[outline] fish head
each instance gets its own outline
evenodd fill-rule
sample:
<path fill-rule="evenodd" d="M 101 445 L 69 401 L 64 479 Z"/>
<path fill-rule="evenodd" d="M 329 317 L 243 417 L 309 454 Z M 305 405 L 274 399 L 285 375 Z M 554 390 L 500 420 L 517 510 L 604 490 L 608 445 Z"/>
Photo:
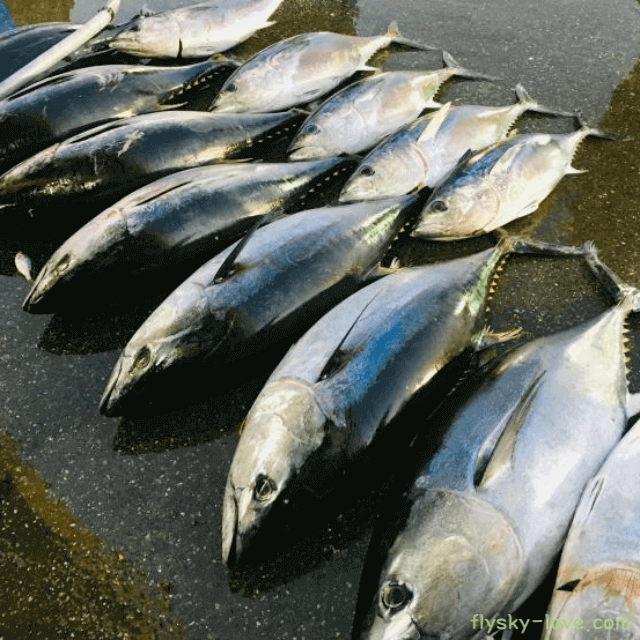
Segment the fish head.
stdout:
<path fill-rule="evenodd" d="M 229 319 L 208 313 L 206 297 L 202 287 L 189 280 L 177 288 L 149 317 L 136 332 L 124 349 L 114 368 L 101 400 L 100 411 L 107 416 L 123 415 L 152 390 L 156 393 L 171 381 L 181 380 L 175 376 L 193 364 L 201 361 L 229 336 Z"/>
<path fill-rule="evenodd" d="M 330 119 L 331 124 L 330 128 L 325 128 L 323 121 L 327 119 L 320 114 L 311 116 L 303 125 L 294 138 L 289 148 L 289 160 L 303 160 L 320 158 L 340 155 L 350 146 L 343 136 L 351 136 L 350 128 L 346 122 L 342 128 L 336 118 Z M 342 135 L 336 136 L 333 132 L 340 131 Z"/>
<path fill-rule="evenodd" d="M 481 631 L 477 614 L 490 618 L 500 613 L 516 589 L 523 564 L 521 547 L 514 531 L 507 519 L 494 507 L 476 497 L 447 490 L 428 490 L 407 509 L 406 520 L 398 531 L 395 524 L 383 569 L 380 573 L 376 592 L 366 614 L 355 621 L 354 636 L 363 640 L 418 640 L 425 638 L 456 640 L 471 637 Z M 368 585 L 361 585 L 360 593 L 369 596 Z M 360 602 L 357 609 L 363 614 L 366 610 Z M 366 566 L 362 576 L 370 575 Z"/>
<path fill-rule="evenodd" d="M 269 89 L 263 87 L 260 81 L 260 75 L 257 69 L 240 67 L 237 71 L 232 74 L 224 83 L 218 95 L 208 110 L 220 113 L 266 112 L 270 111 L 267 105 L 269 101 Z M 256 87 L 260 87 L 260 94 L 256 96 Z M 260 106 L 255 102 L 260 99 Z"/>
<path fill-rule="evenodd" d="M 37 276 L 28 295 L 23 304 L 23 310 L 33 313 L 52 313 L 59 309 L 62 299 L 73 291 L 78 291 L 83 285 L 90 286 L 88 279 L 93 276 L 100 276 L 102 271 L 120 255 L 129 236 L 126 223 L 119 210 L 114 207 L 93 219 L 64 242 L 52 255 Z"/>
<path fill-rule="evenodd" d="M 237 565 L 271 513 L 287 506 L 293 482 L 306 472 L 313 457 L 324 444 L 326 419 L 314 397 L 311 387 L 296 379 L 283 378 L 264 388 L 246 417 L 228 476 L 223 505 L 222 540 L 222 560 L 230 567 Z"/>
<path fill-rule="evenodd" d="M 451 183 L 447 181 L 432 193 L 421 212 L 418 223 L 412 233 L 412 236 L 432 239 L 452 240 L 480 235 L 494 229 L 500 207 L 500 197 L 493 185 L 489 181 Z"/>
<path fill-rule="evenodd" d="M 382 198 L 410 193 L 419 188 L 427 172 L 427 168 L 423 159 L 414 157 L 410 149 L 390 144 L 378 150 L 374 149 L 362 162 L 346 183 L 341 192 L 339 198 L 339 202 L 349 202 Z"/>
<path fill-rule="evenodd" d="M 178 58 L 181 54 L 181 37 L 179 23 L 169 15 L 156 14 L 158 15 L 138 15 L 131 22 L 128 27 L 121 31 L 108 43 L 109 47 L 135 56 L 162 58 Z"/>

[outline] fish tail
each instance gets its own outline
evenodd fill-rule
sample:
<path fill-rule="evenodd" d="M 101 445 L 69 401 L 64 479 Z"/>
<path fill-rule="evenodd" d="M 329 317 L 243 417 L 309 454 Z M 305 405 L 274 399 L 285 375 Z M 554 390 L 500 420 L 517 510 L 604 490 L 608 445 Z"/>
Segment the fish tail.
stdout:
<path fill-rule="evenodd" d="M 423 44 L 413 40 L 403 37 L 400 31 L 397 23 L 395 20 L 390 23 L 384 36 L 388 38 L 393 43 L 409 47 L 413 49 L 426 51 L 429 50 L 436 50 L 439 48 L 432 46 Z"/>
<path fill-rule="evenodd" d="M 585 253 L 585 261 L 599 284 L 616 304 L 628 303 L 633 308 L 635 302 L 640 301 L 637 290 L 625 284 L 600 258 L 596 247 L 593 242 L 586 242 L 583 246 Z"/>
<path fill-rule="evenodd" d="M 496 247 L 503 255 L 511 253 L 553 256 L 559 257 L 566 256 L 576 256 L 586 258 L 594 252 L 591 245 L 584 245 L 580 247 L 539 241 L 532 239 L 525 234 L 511 234 L 503 228 L 498 228 L 493 232 L 497 237 L 498 241 Z"/>
<path fill-rule="evenodd" d="M 447 68 L 451 69 L 454 75 L 476 80 L 495 81 L 499 80 L 499 78 L 482 73 L 470 70 L 463 67 L 457 62 L 449 52 L 443 50 L 442 53 L 443 65 Z"/>
<path fill-rule="evenodd" d="M 579 127 L 577 131 L 580 135 L 578 143 L 585 138 L 590 136 L 612 141 L 619 141 L 622 139 L 618 135 L 590 126 L 584 122 L 579 111 L 577 111 L 574 115 L 576 123 Z M 624 142 L 628 140 L 628 138 L 624 138 Z"/>
<path fill-rule="evenodd" d="M 522 107 L 523 111 L 534 111 L 539 113 L 561 117 L 575 118 L 577 113 L 553 109 L 543 106 L 530 95 L 526 90 L 523 85 L 519 83 L 515 88 L 515 92 L 519 103 Z"/>
<path fill-rule="evenodd" d="M 566 151 L 571 157 L 565 174 L 576 174 L 585 173 L 587 170 L 580 170 L 573 167 L 571 165 L 579 147 L 583 140 L 588 137 L 594 137 L 610 141 L 621 141 L 620 136 L 597 128 L 591 127 L 582 121 L 578 112 L 575 116 L 576 122 L 581 126 L 573 134 L 569 135 L 567 144 Z M 623 140 L 628 140 L 628 137 Z"/>

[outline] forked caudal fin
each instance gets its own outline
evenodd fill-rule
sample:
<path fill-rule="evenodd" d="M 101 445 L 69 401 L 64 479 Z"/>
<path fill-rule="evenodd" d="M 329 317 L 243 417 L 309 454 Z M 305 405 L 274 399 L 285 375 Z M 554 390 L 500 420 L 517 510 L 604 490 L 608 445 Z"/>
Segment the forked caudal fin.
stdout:
<path fill-rule="evenodd" d="M 443 63 L 445 67 L 455 71 L 455 75 L 471 79 L 489 81 L 491 82 L 500 80 L 499 78 L 467 69 L 461 66 L 453 57 L 449 52 L 443 50 L 442 55 Z"/>
<path fill-rule="evenodd" d="M 577 256 L 581 256 L 588 260 L 593 251 L 593 247 L 588 243 L 580 247 L 567 245 L 563 245 L 533 240 L 524 236 L 508 234 L 503 228 L 498 228 L 493 232 L 499 238 L 498 247 L 502 248 L 503 253 L 531 254 L 535 255 L 561 257 Z"/>
<path fill-rule="evenodd" d="M 515 88 L 515 91 L 519 104 L 528 111 L 533 111 L 544 114 L 560 117 L 576 118 L 576 113 L 559 110 L 551 109 L 544 106 L 531 97 L 522 84 L 519 83 Z"/>
<path fill-rule="evenodd" d="M 384 35 L 390 38 L 391 42 L 400 45 L 409 47 L 414 49 L 427 51 L 432 50 L 436 50 L 439 48 L 432 46 L 423 44 L 413 40 L 404 37 L 400 32 L 398 25 L 396 21 L 392 21 L 389 25 L 385 34 Z"/>

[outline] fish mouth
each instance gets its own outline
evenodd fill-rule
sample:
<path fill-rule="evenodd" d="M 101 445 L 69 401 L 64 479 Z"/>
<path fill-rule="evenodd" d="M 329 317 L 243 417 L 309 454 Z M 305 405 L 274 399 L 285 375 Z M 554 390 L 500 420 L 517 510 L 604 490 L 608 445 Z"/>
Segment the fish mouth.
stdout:
<path fill-rule="evenodd" d="M 240 570 L 250 562 L 249 556 L 256 558 L 251 552 L 251 544 L 260 530 L 260 526 L 267 514 L 271 511 L 270 506 L 261 511 L 255 511 L 252 507 L 252 491 L 247 487 L 236 488 L 232 480 L 228 478 L 223 501 L 222 514 L 222 562 L 229 570 L 234 571 Z"/>
<path fill-rule="evenodd" d="M 123 368 L 124 361 L 120 358 L 113 371 L 102 396 L 99 407 L 100 413 L 108 417 L 116 417 L 122 414 L 122 410 L 123 386 L 120 382 L 120 378 Z"/>
<path fill-rule="evenodd" d="M 243 549 L 242 539 L 238 534 L 238 506 L 235 497 L 235 490 L 232 484 L 228 482 L 226 487 L 223 501 L 222 516 L 222 561 L 225 566 L 230 569 L 236 566 Z"/>
<path fill-rule="evenodd" d="M 214 102 L 208 109 L 209 112 L 218 113 L 237 113 L 245 111 L 241 106 L 231 103 L 221 104 Z"/>
<path fill-rule="evenodd" d="M 462 236 L 453 234 L 446 229 L 437 227 L 427 221 L 419 224 L 411 231 L 410 236 L 414 238 L 434 240 L 434 241 L 441 240 L 455 240 L 464 238 L 469 236 Z"/>
<path fill-rule="evenodd" d="M 48 309 L 43 309 L 42 301 L 45 296 L 45 292 L 41 291 L 36 283 L 31 289 L 22 304 L 22 308 L 25 312 L 32 313 L 47 313 Z"/>
<path fill-rule="evenodd" d="M 308 160 L 329 157 L 329 154 L 323 149 L 319 147 L 302 146 L 291 149 L 288 154 L 289 160 Z"/>
<path fill-rule="evenodd" d="M 54 313 L 54 309 L 52 308 L 49 293 L 52 287 L 50 282 L 45 276 L 45 269 L 38 276 L 34 282 L 22 305 L 23 310 L 29 313 L 39 314 L 42 313 Z"/>
<path fill-rule="evenodd" d="M 340 194 L 338 198 L 338 202 L 343 203 L 356 202 L 372 200 L 378 200 L 387 198 L 388 196 L 383 194 L 381 195 L 374 193 L 355 191 L 347 191 L 343 190 Z"/>

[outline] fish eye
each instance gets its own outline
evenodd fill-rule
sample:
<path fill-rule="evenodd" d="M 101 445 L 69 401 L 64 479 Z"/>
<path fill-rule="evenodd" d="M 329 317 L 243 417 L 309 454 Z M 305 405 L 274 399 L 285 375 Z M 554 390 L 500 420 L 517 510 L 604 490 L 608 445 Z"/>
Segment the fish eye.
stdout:
<path fill-rule="evenodd" d="M 375 170 L 370 166 L 365 166 L 360 170 L 360 174 L 366 176 L 371 176 L 375 174 Z"/>
<path fill-rule="evenodd" d="M 232 83 L 229 83 L 229 84 L 225 86 L 224 90 L 228 92 L 236 92 L 238 88 L 236 84 Z"/>
<path fill-rule="evenodd" d="M 70 257 L 67 253 L 57 264 L 54 269 L 55 273 L 59 275 L 63 274 L 69 267 L 70 263 Z"/>
<path fill-rule="evenodd" d="M 435 211 L 439 212 L 443 212 L 448 210 L 448 206 L 444 201 L 440 200 L 436 200 L 431 204 L 431 208 Z"/>
<path fill-rule="evenodd" d="M 138 352 L 135 358 L 134 363 L 134 367 L 140 369 L 145 368 L 149 364 L 151 357 L 151 352 L 148 347 L 144 346 Z"/>
<path fill-rule="evenodd" d="M 306 127 L 305 128 L 305 132 L 309 134 L 316 134 L 320 133 L 320 131 L 319 127 L 315 124 L 311 124 Z"/>
<path fill-rule="evenodd" d="M 262 475 L 257 478 L 254 488 L 254 497 L 257 501 L 262 502 L 268 500 L 276 490 L 275 484 L 269 477 Z"/>
<path fill-rule="evenodd" d="M 406 585 L 393 581 L 386 583 L 382 588 L 380 594 L 380 600 L 383 607 L 391 612 L 397 611 L 407 606 L 413 597 L 413 593 Z"/>

